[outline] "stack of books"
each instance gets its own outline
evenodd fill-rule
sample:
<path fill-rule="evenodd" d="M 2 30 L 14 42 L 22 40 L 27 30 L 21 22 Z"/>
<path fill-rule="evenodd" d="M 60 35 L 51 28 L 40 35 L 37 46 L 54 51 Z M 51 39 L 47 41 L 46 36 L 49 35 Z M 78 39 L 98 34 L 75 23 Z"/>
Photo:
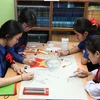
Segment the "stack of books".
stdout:
<path fill-rule="evenodd" d="M 87 15 L 88 19 L 91 19 L 89 18 L 94 17 L 96 21 L 100 24 L 100 3 L 97 4 L 99 5 L 95 4 L 97 5 L 93 4 L 90 4 L 89 8 L 88 6 L 88 14 Z"/>
<path fill-rule="evenodd" d="M 75 3 L 71 3 L 67 2 L 69 3 L 63 2 L 65 3 L 59 2 L 61 3 L 57 2 L 59 3 L 54 3 L 53 13 L 53 17 L 52 26 L 55 27 L 72 27 L 74 22 L 77 18 L 82 17 L 84 12 L 84 8 L 82 5 L 81 7 L 77 5 L 73 4 Z"/>

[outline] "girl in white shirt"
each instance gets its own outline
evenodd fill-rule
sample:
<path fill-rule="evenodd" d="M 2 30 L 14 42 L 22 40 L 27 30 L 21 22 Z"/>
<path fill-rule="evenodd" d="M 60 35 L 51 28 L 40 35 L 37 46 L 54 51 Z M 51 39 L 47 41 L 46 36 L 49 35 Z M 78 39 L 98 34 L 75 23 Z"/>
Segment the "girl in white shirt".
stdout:
<path fill-rule="evenodd" d="M 99 68 L 91 72 L 87 72 L 81 69 L 77 69 L 77 71 L 75 71 L 76 75 L 77 76 L 82 78 L 87 77 L 88 77 L 88 80 L 86 84 L 85 89 L 89 94 L 90 96 L 96 99 L 100 99 L 100 66 Z M 88 56 L 92 63 L 95 64 L 100 63 L 100 35 L 97 35 L 95 36 L 90 39 L 89 40 L 86 44 L 86 48 L 88 53 Z"/>

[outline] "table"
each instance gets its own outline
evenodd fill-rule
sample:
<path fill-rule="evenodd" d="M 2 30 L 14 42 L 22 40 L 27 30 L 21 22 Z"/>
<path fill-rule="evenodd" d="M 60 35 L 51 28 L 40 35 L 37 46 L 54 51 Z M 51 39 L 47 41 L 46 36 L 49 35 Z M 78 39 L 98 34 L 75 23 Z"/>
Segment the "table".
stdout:
<path fill-rule="evenodd" d="M 81 60 L 80 57 L 82 56 L 82 52 L 77 53 L 72 55 L 75 56 L 78 67 L 84 69 L 86 71 L 87 71 L 87 67 L 86 66 L 81 64 Z M 19 89 L 20 87 L 20 83 L 21 82 L 17 83 L 17 95 L 13 96 L 11 96 L 8 98 L 6 99 L 9 100 L 18 100 Z M 16 74 L 10 67 L 7 72 L 5 77 L 9 77 L 16 76 Z M 77 46 L 77 42 L 70 42 L 69 44 L 69 48 L 71 48 L 75 46 L 76 44 Z M 87 78 L 83 78 L 82 80 L 85 87 L 86 81 L 87 83 Z M 88 95 L 88 94 L 87 92 L 88 100 L 96 100 L 92 98 Z M 4 100 L 4 96 L 0 96 L 0 100 Z M 23 67 L 23 64 L 19 64 L 19 63 L 17 64 L 21 67 Z"/>

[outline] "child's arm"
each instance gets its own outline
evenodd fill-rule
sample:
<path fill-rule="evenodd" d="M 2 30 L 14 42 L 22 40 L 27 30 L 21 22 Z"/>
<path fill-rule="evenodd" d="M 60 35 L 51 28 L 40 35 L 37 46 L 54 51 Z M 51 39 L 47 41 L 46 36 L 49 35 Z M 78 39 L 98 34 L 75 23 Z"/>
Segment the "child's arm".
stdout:
<path fill-rule="evenodd" d="M 91 81 L 93 80 L 95 75 L 94 74 L 90 74 L 89 76 L 88 74 L 88 79 L 86 80 Z"/>
<path fill-rule="evenodd" d="M 22 56 L 15 52 L 14 47 L 8 47 L 7 45 L 7 49 L 9 53 L 13 56 L 14 60 L 16 60 L 18 62 L 23 63 L 24 58 Z"/>
<path fill-rule="evenodd" d="M 5 86 L 10 84 L 15 83 L 19 81 L 22 81 L 22 79 L 21 75 L 17 75 L 19 76 L 15 76 L 11 78 L 0 78 L 0 87 Z"/>
<path fill-rule="evenodd" d="M 75 74 L 75 76 L 77 76 L 81 78 L 87 77 L 88 76 L 92 74 L 91 72 L 84 71 L 84 70 L 79 68 L 74 72 Z"/>
<path fill-rule="evenodd" d="M 18 52 L 18 55 L 19 53 L 22 57 L 26 58 L 26 56 L 27 56 L 25 52 Z"/>
<path fill-rule="evenodd" d="M 59 50 L 59 54 L 60 56 L 64 56 L 72 54 L 77 53 L 81 51 L 78 46 L 75 46 L 75 47 L 69 50 L 65 51 L 64 50 L 60 51 Z"/>
<path fill-rule="evenodd" d="M 85 65 L 89 62 L 89 59 L 83 57 L 81 58 L 81 62 L 84 66 Z"/>
<path fill-rule="evenodd" d="M 25 80 L 23 81 L 30 80 L 33 78 L 33 74 L 31 73 L 24 73 L 20 75 L 19 75 L 9 78 L 0 78 L 0 87 L 8 85 L 14 83 L 21 81 Z"/>
<path fill-rule="evenodd" d="M 30 65 L 32 65 L 36 62 L 34 61 L 36 60 L 32 59 L 25 58 L 23 61 L 23 63 Z"/>
<path fill-rule="evenodd" d="M 23 72 L 23 70 L 19 67 L 18 67 L 16 63 L 15 64 L 11 64 L 11 68 L 16 72 L 18 73 L 16 74 L 22 74 Z"/>
<path fill-rule="evenodd" d="M 85 49 L 82 57 L 81 59 L 81 63 L 84 65 L 85 65 L 89 62 L 88 55 L 87 51 Z"/>
<path fill-rule="evenodd" d="M 78 46 L 76 46 L 68 51 L 70 52 L 68 53 L 72 54 L 77 53 L 81 51 Z"/>

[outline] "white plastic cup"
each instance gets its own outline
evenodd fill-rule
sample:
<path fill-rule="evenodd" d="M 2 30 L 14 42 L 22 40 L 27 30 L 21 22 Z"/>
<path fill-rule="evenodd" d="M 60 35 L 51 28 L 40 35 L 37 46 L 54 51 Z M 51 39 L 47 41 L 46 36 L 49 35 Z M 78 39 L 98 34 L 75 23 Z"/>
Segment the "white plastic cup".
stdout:
<path fill-rule="evenodd" d="M 68 38 L 62 38 L 62 50 L 68 50 L 68 46 L 69 40 Z"/>

